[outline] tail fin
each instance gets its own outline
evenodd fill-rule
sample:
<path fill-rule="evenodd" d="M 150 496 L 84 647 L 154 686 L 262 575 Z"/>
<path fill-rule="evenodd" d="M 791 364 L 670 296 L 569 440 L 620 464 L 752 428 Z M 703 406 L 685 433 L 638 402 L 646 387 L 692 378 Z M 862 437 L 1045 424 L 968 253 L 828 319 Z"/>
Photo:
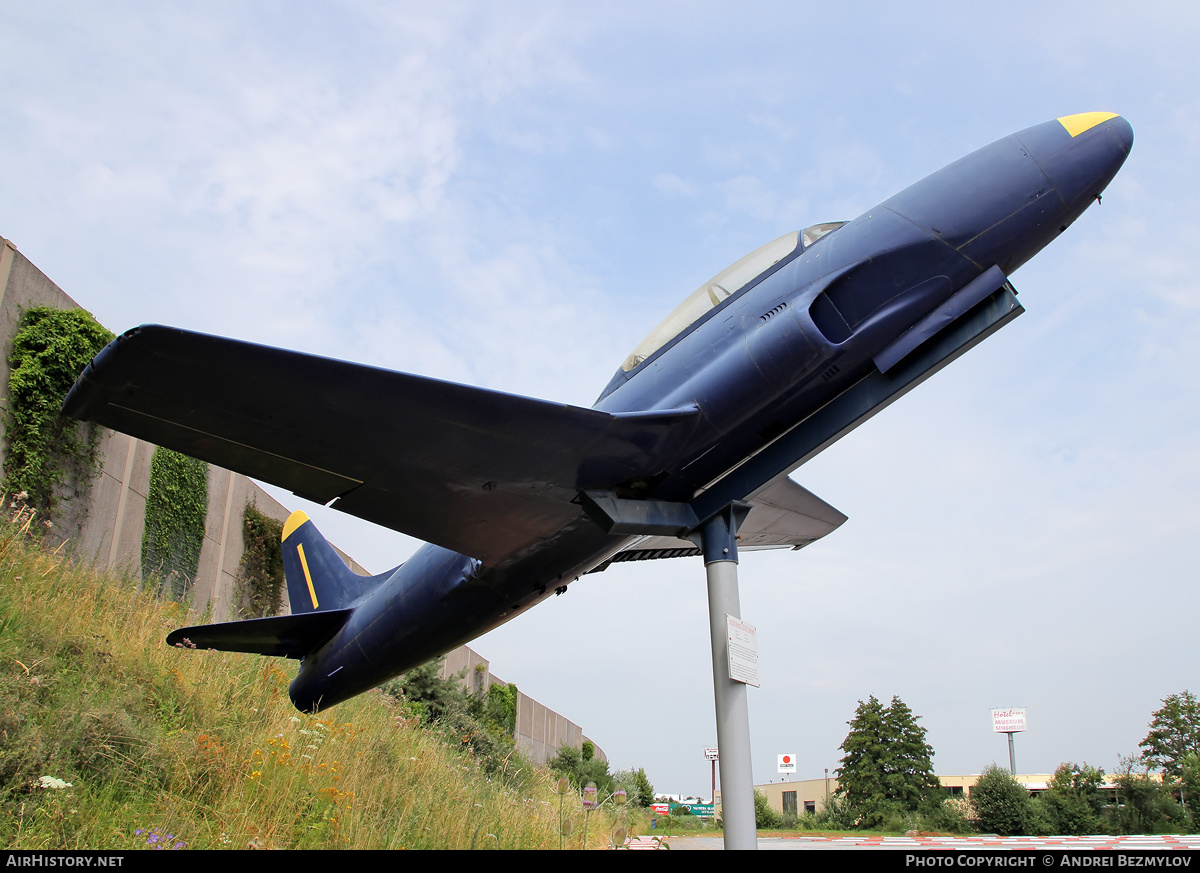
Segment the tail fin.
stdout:
<path fill-rule="evenodd" d="M 348 607 L 384 582 L 394 571 L 371 577 L 361 576 L 353 572 L 302 511 L 295 511 L 287 520 L 283 529 L 282 546 L 285 575 L 292 614 L 342 609 Z"/>

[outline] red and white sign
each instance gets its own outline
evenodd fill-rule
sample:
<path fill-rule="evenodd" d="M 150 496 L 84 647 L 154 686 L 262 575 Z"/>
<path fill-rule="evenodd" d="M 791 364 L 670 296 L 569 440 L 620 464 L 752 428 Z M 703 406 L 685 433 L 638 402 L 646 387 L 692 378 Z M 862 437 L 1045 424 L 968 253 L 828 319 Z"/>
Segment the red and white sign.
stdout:
<path fill-rule="evenodd" d="M 704 756 L 707 760 L 714 761 L 719 760 L 719 751 L 716 747 L 705 748 Z"/>
<path fill-rule="evenodd" d="M 669 803 L 653 803 L 650 808 L 655 815 L 669 815 Z"/>
<path fill-rule="evenodd" d="M 793 754 L 781 754 L 777 756 L 778 760 L 778 773 L 796 773 L 796 756 Z"/>
<path fill-rule="evenodd" d="M 1027 717 L 1025 708 L 1017 709 L 991 709 L 994 732 L 1012 733 L 1027 731 Z"/>

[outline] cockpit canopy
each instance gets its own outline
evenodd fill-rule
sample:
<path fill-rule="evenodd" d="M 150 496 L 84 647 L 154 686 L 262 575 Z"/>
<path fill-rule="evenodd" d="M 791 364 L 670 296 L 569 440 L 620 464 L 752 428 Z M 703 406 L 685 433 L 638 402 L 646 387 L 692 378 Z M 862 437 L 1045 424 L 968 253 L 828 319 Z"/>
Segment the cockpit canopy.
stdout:
<path fill-rule="evenodd" d="M 845 223 L 840 221 L 811 225 L 802 231 L 788 233 L 762 246 L 723 270 L 704 283 L 668 315 L 635 349 L 622 365 L 623 372 L 629 372 L 693 324 L 709 311 L 750 283 L 781 260 L 789 256 L 798 249 L 803 250 Z"/>

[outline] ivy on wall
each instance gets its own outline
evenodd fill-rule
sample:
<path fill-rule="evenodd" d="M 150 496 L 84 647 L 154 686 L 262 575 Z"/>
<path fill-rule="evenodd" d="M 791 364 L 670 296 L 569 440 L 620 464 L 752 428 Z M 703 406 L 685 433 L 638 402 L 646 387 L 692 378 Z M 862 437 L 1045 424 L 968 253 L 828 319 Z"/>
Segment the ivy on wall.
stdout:
<path fill-rule="evenodd" d="M 208 497 L 208 465 L 204 462 L 158 446 L 152 457 L 142 542 L 142 577 L 145 582 L 155 579 L 159 593 L 179 600 L 188 593 L 197 573 L 201 548 L 205 533 Z"/>
<path fill-rule="evenodd" d="M 263 514 L 252 504 L 246 504 L 243 515 L 243 552 L 238 575 L 239 586 L 238 599 L 239 610 L 244 617 L 263 617 L 276 615 L 282 610 L 282 595 L 285 581 L 281 540 L 284 523 Z"/>
<path fill-rule="evenodd" d="M 82 309 L 58 309 L 51 307 L 34 307 L 23 312 L 8 362 L 11 369 L 6 427 L 7 447 L 4 468 L 4 489 L 13 494 L 25 491 L 27 505 L 47 516 L 52 513 L 61 486 L 71 479 L 86 484 L 99 470 L 98 446 L 100 434 L 99 428 L 63 417 L 59 412 L 64 398 L 83 368 L 115 336 Z"/>

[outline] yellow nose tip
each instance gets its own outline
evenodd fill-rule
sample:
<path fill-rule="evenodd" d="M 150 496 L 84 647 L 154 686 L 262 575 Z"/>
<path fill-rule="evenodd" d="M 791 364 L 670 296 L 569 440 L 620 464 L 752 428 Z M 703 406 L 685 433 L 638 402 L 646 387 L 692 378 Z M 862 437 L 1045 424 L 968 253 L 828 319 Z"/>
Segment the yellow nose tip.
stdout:
<path fill-rule="evenodd" d="M 1105 112 L 1089 112 L 1061 117 L 1057 119 L 1073 138 L 1090 129 L 1107 120 L 1117 117 L 1117 113 Z"/>

